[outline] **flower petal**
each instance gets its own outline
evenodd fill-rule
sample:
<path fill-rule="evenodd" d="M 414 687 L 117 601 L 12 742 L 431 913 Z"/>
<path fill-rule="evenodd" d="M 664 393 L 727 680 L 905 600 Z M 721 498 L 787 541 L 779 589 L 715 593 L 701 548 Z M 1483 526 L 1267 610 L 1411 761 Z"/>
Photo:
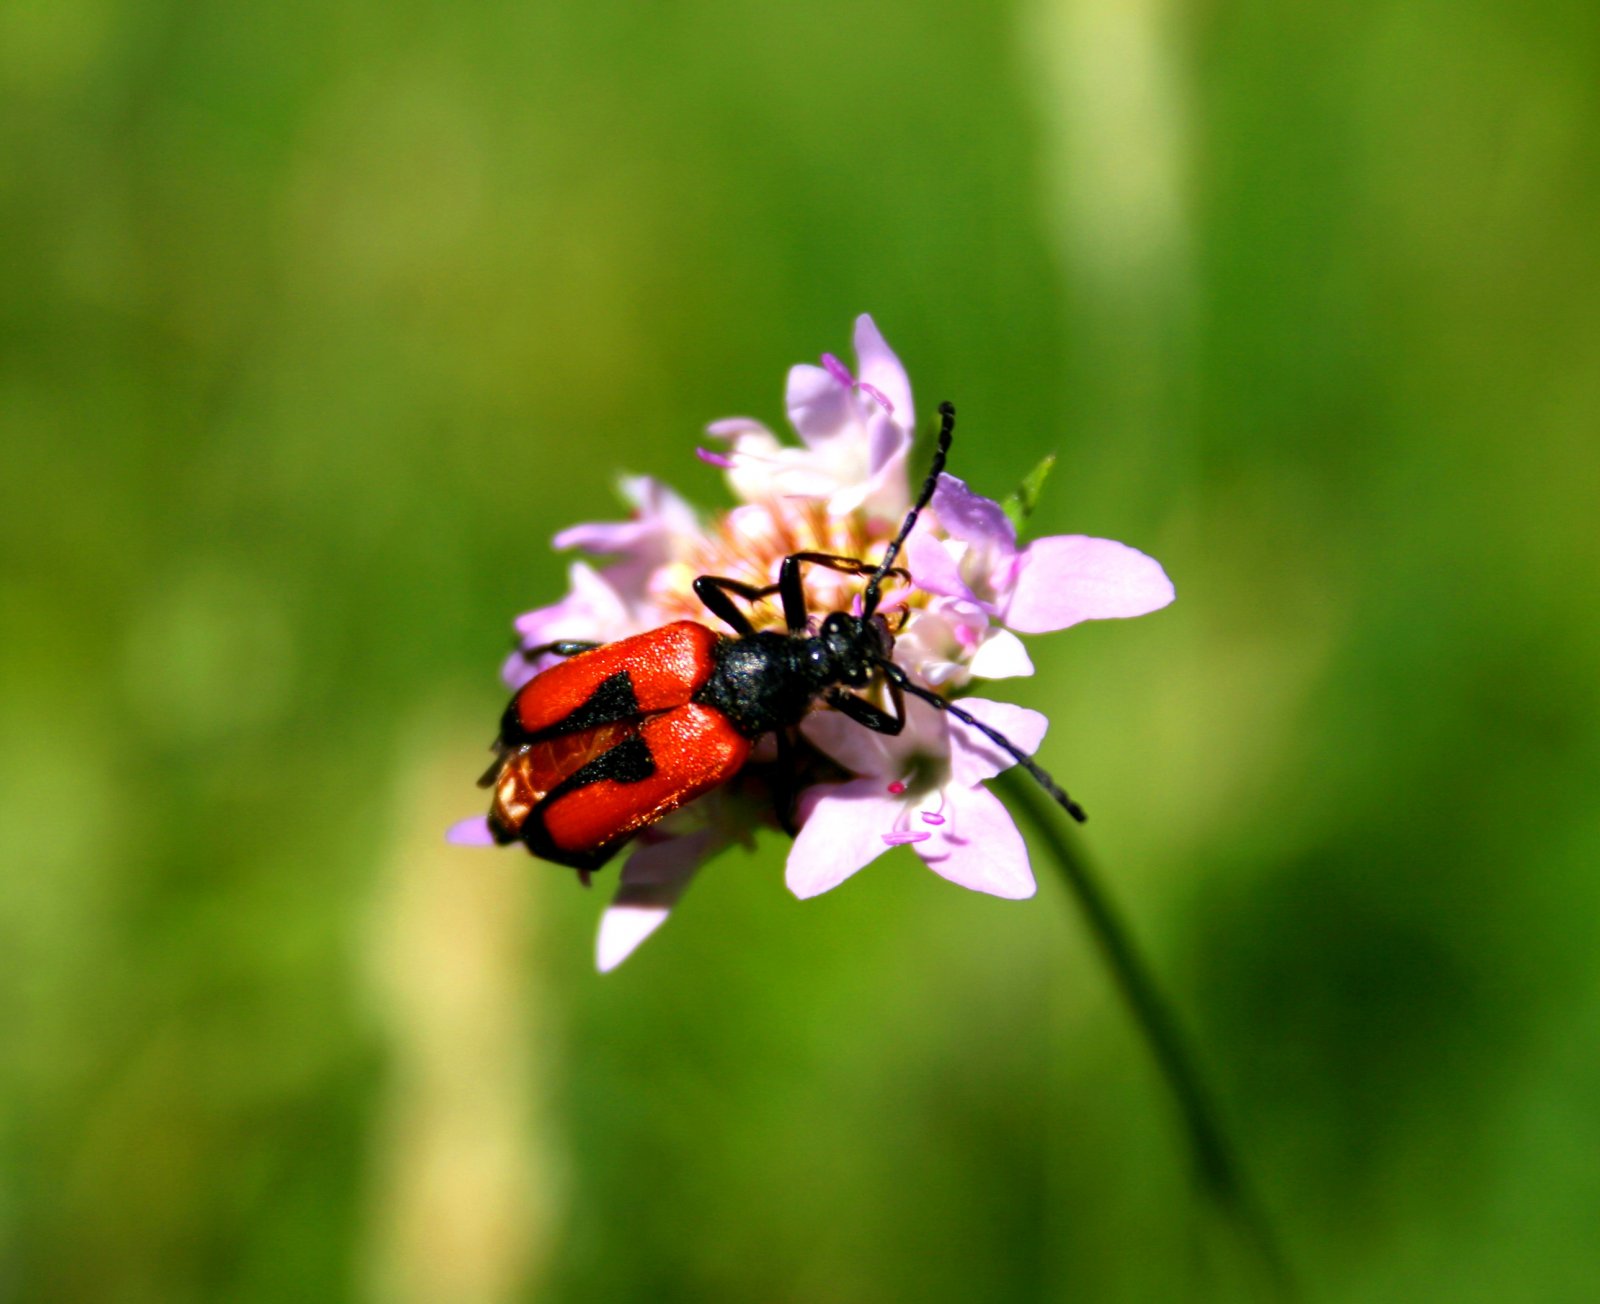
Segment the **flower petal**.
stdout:
<path fill-rule="evenodd" d="M 623 567 L 611 567 L 603 574 L 581 560 L 569 567 L 570 592 L 556 603 L 522 614 L 513 622 L 522 648 L 564 640 L 607 642 L 641 631 L 639 626 L 630 616 L 628 606 L 610 580 L 622 577 Z M 502 678 L 514 690 L 556 661 L 553 654 L 533 664 L 519 651 L 511 653 L 502 668 Z"/>
<path fill-rule="evenodd" d="M 910 384 L 904 368 L 897 356 L 887 344 L 870 315 L 862 314 L 855 320 L 854 345 L 858 366 L 858 379 L 864 385 L 869 385 L 888 400 L 895 423 L 904 431 L 915 430 L 915 417 Z"/>
<path fill-rule="evenodd" d="M 805 444 L 812 446 L 830 439 L 856 423 L 857 412 L 853 390 L 824 368 L 800 364 L 791 368 L 787 380 L 785 402 L 791 423 Z"/>
<path fill-rule="evenodd" d="M 446 841 L 452 844 L 462 846 L 486 847 L 496 845 L 485 818 L 480 815 L 456 822 L 445 832 Z"/>
<path fill-rule="evenodd" d="M 657 555 L 669 547 L 674 536 L 698 535 L 698 525 L 693 511 L 681 497 L 663 483 L 647 476 L 624 477 L 619 486 L 620 494 L 635 509 L 630 520 L 614 523 L 582 524 L 568 528 L 554 536 L 553 546 L 559 550 L 578 548 L 595 554 L 611 555 L 641 552 L 653 564 L 666 558 Z"/>
<path fill-rule="evenodd" d="M 978 731 L 954 717 L 950 717 L 952 784 L 971 787 L 996 775 L 1016 763 L 1010 756 Z M 1040 713 L 1014 704 L 978 698 L 965 698 L 959 704 L 961 709 L 1007 738 L 1022 751 L 1030 755 L 1036 751 L 1048 728 L 1048 719 Z"/>
<path fill-rule="evenodd" d="M 868 438 L 869 469 L 851 479 L 840 476 L 842 487 L 830 495 L 827 508 L 829 515 L 837 518 L 861 510 L 869 515 L 898 520 L 909 505 L 905 466 L 912 438 L 885 417 L 874 423 L 873 429 L 888 432 L 884 441 L 869 433 Z"/>
<path fill-rule="evenodd" d="M 816 785 L 802 795 L 797 813 L 803 823 L 787 858 L 786 884 L 798 898 L 807 899 L 832 889 L 888 849 L 882 835 L 893 832 L 896 819 L 905 804 L 900 798 L 889 795 L 879 779 L 863 779 L 839 785 Z"/>
<path fill-rule="evenodd" d="M 972 656 L 967 668 L 973 677 L 996 679 L 1032 675 L 1034 667 L 1022 642 L 1008 630 L 994 627 L 987 635 Z"/>
<path fill-rule="evenodd" d="M 916 851 L 934 872 L 963 887 L 1012 900 L 1033 897 L 1036 888 L 1025 843 L 1003 803 L 984 788 L 972 788 L 957 793 L 947 790 L 946 823 L 935 830 L 934 837 L 916 844 Z"/>
<path fill-rule="evenodd" d="M 770 434 L 765 424 L 755 418 L 743 417 L 733 417 L 722 419 L 709 423 L 706 428 L 707 434 L 720 438 L 729 438 L 742 434 L 753 433 Z"/>
<path fill-rule="evenodd" d="M 802 732 L 808 741 L 844 768 L 859 776 L 886 774 L 891 742 L 886 736 L 872 732 L 835 710 L 817 710 L 806 716 L 801 725 Z"/>
<path fill-rule="evenodd" d="M 959 544 L 951 545 L 935 537 L 931 531 L 919 528 L 913 532 L 904 546 L 905 563 L 917 588 L 940 596 L 974 601 L 974 596 L 962 577 L 958 560 L 950 551 Z"/>
<path fill-rule="evenodd" d="M 1016 550 L 1016 534 L 1014 525 L 998 503 L 969 489 L 961 479 L 944 472 L 940 477 L 931 505 L 945 531 L 953 538 L 974 544 L 995 546 L 1008 555 Z"/>
<path fill-rule="evenodd" d="M 670 912 L 670 906 L 612 904 L 602 915 L 596 942 L 596 965 L 599 972 L 606 973 L 616 968 L 665 922 Z"/>
<path fill-rule="evenodd" d="M 914 609 L 904 631 L 896 637 L 894 660 L 914 678 L 927 686 L 962 685 L 970 678 L 968 663 L 990 628 L 988 615 L 973 602 L 936 597 L 928 606 Z"/>
<path fill-rule="evenodd" d="M 704 828 L 691 833 L 642 843 L 635 849 L 623 868 L 616 897 L 602 916 L 596 944 L 596 964 L 600 972 L 610 972 L 661 926 L 704 860 L 726 841 L 716 828 Z"/>
<path fill-rule="evenodd" d="M 1061 630 L 1084 620 L 1133 617 L 1164 607 L 1174 599 L 1174 588 L 1158 562 L 1141 552 L 1115 541 L 1084 536 L 1052 536 L 1036 540 L 1023 552 L 1022 565 L 1004 623 L 1021 633 L 1040 633 Z"/>
<path fill-rule="evenodd" d="M 785 446 L 769 431 L 762 429 L 735 435 L 728 456 L 733 464 L 727 473 L 729 484 L 735 494 L 749 503 L 761 503 L 790 496 L 821 497 L 834 491 L 838 483 L 827 458 L 814 450 Z"/>
<path fill-rule="evenodd" d="M 727 844 L 728 838 L 721 829 L 709 826 L 683 833 L 661 834 L 657 825 L 655 829 L 647 829 L 624 865 L 620 878 L 618 898 L 636 901 L 645 899 L 658 900 L 666 893 L 675 901 L 700 865 Z"/>

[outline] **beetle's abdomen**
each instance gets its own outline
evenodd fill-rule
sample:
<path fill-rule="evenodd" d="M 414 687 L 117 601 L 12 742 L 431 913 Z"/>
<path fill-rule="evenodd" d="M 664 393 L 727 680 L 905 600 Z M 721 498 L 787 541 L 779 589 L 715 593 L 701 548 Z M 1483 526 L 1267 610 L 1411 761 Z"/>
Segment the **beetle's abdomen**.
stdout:
<path fill-rule="evenodd" d="M 505 844 L 519 839 L 523 825 L 532 810 L 563 782 L 639 731 L 639 721 L 619 721 L 583 732 L 561 735 L 542 742 L 524 745 L 506 757 L 493 781 L 493 799 L 488 822 L 497 841 Z"/>

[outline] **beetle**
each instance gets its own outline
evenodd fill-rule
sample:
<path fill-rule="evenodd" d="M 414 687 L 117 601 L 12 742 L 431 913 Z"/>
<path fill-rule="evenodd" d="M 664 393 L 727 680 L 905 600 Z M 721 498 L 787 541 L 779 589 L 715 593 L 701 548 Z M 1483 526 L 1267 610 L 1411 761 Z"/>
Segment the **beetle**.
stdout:
<path fill-rule="evenodd" d="M 839 711 L 867 729 L 893 736 L 904 730 L 906 696 L 915 696 L 982 733 L 1028 771 L 1063 809 L 1081 823 L 1086 814 L 1028 754 L 970 714 L 914 683 L 893 659 L 894 633 L 878 609 L 885 580 L 910 578 L 893 563 L 936 489 L 953 439 L 955 408 L 945 402 L 932 466 L 913 505 L 878 564 L 826 553 L 800 552 L 783 558 L 776 583 L 759 587 L 721 576 L 700 576 L 692 587 L 705 608 L 733 631 L 731 637 L 689 619 L 606 644 L 566 640 L 526 650 L 528 659 L 550 652 L 565 658 L 522 685 L 504 710 L 493 763 L 479 785 L 493 790 L 488 829 L 499 845 L 521 842 L 537 857 L 578 870 L 584 880 L 643 829 L 741 773 L 759 739 L 773 734 L 777 750 L 774 799 L 778 821 L 792 836 L 797 764 L 796 726 L 818 703 Z M 814 565 L 867 578 L 858 613 L 832 611 L 811 634 L 803 568 Z M 786 629 L 758 631 L 734 599 L 754 602 L 777 595 Z M 889 690 L 889 711 L 858 694 L 881 680 Z"/>

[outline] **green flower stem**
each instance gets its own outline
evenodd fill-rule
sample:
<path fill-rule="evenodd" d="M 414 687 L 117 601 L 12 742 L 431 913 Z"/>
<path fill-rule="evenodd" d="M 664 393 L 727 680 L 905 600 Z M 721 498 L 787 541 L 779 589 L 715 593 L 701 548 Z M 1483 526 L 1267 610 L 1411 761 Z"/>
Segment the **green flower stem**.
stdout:
<path fill-rule="evenodd" d="M 1001 777 L 1008 803 L 1024 812 L 1035 833 L 1036 843 L 1048 850 L 1077 903 L 1127 1005 L 1176 1098 L 1200 1183 L 1258 1255 L 1279 1297 L 1288 1299 L 1294 1295 L 1288 1270 L 1270 1226 L 1251 1193 L 1208 1086 L 1169 1002 L 1162 996 L 1129 931 L 1083 855 L 1066 836 L 1056 810 L 1034 784 L 1020 781 L 1014 769 Z"/>

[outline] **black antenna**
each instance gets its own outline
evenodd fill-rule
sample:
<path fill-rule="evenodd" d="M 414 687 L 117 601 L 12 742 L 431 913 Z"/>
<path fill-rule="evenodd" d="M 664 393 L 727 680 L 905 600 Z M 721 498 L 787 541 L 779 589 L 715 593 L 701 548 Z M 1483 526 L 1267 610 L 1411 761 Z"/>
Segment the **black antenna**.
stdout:
<path fill-rule="evenodd" d="M 1043 790 L 1077 822 L 1084 823 L 1087 819 L 1086 813 L 1034 759 L 1003 735 L 959 707 L 914 683 L 902 668 L 887 659 L 877 658 L 876 663 L 888 680 L 904 692 L 926 702 L 976 730 L 1002 749 L 1038 783 Z"/>
<path fill-rule="evenodd" d="M 921 511 L 927 506 L 937 487 L 939 477 L 943 470 L 952 440 L 956 409 L 952 403 L 945 401 L 939 407 L 941 422 L 937 446 L 929 473 L 914 504 L 905 518 L 897 535 L 888 547 L 879 566 L 870 579 L 864 592 L 861 619 L 870 619 L 875 612 L 879 601 L 881 583 L 892 567 L 900 549 L 914 527 Z"/>

